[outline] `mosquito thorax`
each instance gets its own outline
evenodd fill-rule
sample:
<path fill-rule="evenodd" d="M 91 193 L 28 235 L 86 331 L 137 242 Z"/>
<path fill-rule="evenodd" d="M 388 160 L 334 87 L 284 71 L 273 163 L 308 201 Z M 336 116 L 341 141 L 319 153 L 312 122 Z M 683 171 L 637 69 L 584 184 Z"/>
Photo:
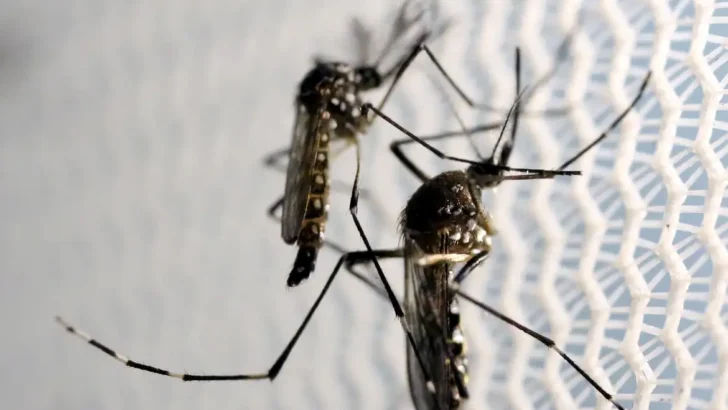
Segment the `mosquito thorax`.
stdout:
<path fill-rule="evenodd" d="M 442 253 L 445 244 L 449 253 L 467 254 L 489 249 L 492 235 L 496 233 L 491 217 L 485 210 L 481 201 L 481 188 L 473 183 L 470 175 L 463 171 L 452 171 L 442 173 L 421 185 L 409 200 L 402 214 L 401 223 L 401 231 L 406 237 L 415 241 L 421 250 L 430 254 Z"/>
<path fill-rule="evenodd" d="M 299 93 L 301 94 L 312 93 L 316 91 L 318 85 L 325 81 L 330 81 L 332 82 L 339 78 L 345 81 L 348 80 L 353 82 L 354 78 L 353 67 L 348 64 L 340 62 L 318 62 L 311 70 L 307 72 L 299 86 Z"/>

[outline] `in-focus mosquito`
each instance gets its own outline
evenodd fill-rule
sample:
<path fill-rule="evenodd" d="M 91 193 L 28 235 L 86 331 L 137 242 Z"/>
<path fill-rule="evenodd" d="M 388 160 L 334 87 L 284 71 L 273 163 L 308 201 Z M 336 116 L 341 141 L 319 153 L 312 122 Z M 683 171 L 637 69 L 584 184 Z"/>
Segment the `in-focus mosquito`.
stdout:
<path fill-rule="evenodd" d="M 268 214 L 278 220 L 277 211 L 282 207 L 281 226 L 281 236 L 287 244 L 297 244 L 298 252 L 287 281 L 287 286 L 296 286 L 309 277 L 314 270 L 319 250 L 324 244 L 324 233 L 328 215 L 330 182 L 329 178 L 330 142 L 338 139 L 356 147 L 359 156 L 358 135 L 366 133 L 371 124 L 371 119 L 361 114 L 362 99 L 360 93 L 378 88 L 391 79 L 391 83 L 379 106 L 384 106 L 399 79 L 395 74 L 407 56 L 401 56 L 390 69 L 381 70 L 382 63 L 401 39 L 411 34 L 414 27 L 424 26 L 423 18 L 429 13 L 436 16 L 435 3 L 429 8 L 421 8 L 413 12 L 412 0 L 405 0 L 395 18 L 388 41 L 379 56 L 374 63 L 361 62 L 354 64 L 316 59 L 315 66 L 302 79 L 295 102 L 296 114 L 291 147 L 270 154 L 265 163 L 275 167 L 279 158 L 288 157 L 284 195 L 268 209 Z M 448 23 L 436 21 L 431 26 L 419 30 L 414 42 L 407 48 L 407 55 L 414 45 L 437 37 L 445 31 Z M 360 43 L 365 43 L 362 25 L 354 20 Z M 366 48 L 366 44 L 360 44 L 360 49 Z"/>
<path fill-rule="evenodd" d="M 625 409 L 619 403 L 550 339 L 513 320 L 461 291 L 460 286 L 467 276 L 488 257 L 496 230 L 492 216 L 486 211 L 481 200 L 483 190 L 493 188 L 505 180 L 549 178 L 555 175 L 575 175 L 565 169 L 606 137 L 637 104 L 648 84 L 652 72 L 647 73 L 636 96 L 628 108 L 618 116 L 602 134 L 554 171 L 517 168 L 507 166 L 515 141 L 521 99 L 525 92 L 520 92 L 520 57 L 517 49 L 516 58 L 516 80 L 518 97 L 506 119 L 513 115 L 510 139 L 504 141 L 499 152 L 505 129 L 505 124 L 489 158 L 481 158 L 476 161 L 449 156 L 433 147 L 369 104 L 362 107 L 365 112 L 370 110 L 407 135 L 407 139 L 395 141 L 391 147 L 404 166 L 421 180 L 422 184 L 407 202 L 400 219 L 400 231 L 404 241 L 403 249 L 373 250 L 355 216 L 355 221 L 367 249 L 378 258 L 403 258 L 405 263 L 405 289 L 403 327 L 409 327 L 407 357 L 410 392 L 417 410 L 444 409 L 459 409 L 464 399 L 468 399 L 467 380 L 467 360 L 465 356 L 465 342 L 461 327 L 457 295 L 529 335 L 556 352 L 607 400 L 619 409 Z M 468 164 L 468 168 L 461 171 L 449 171 L 430 178 L 410 159 L 400 149 L 401 144 L 417 142 L 441 158 Z M 391 289 L 385 281 L 383 290 L 377 284 L 365 279 L 368 284 L 392 299 Z M 385 277 L 375 258 L 375 266 L 380 279 Z M 516 171 L 517 175 L 505 175 L 509 171 Z M 456 272 L 455 266 L 463 264 Z"/>

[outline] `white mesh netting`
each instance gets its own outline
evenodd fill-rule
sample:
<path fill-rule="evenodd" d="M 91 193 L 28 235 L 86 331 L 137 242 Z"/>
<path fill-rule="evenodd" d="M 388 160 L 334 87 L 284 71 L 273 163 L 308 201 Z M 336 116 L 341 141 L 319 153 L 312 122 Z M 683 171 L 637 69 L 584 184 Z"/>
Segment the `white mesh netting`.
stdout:
<path fill-rule="evenodd" d="M 472 283 L 511 316 L 531 324 L 579 357 L 586 368 L 626 406 L 634 408 L 725 408 L 726 404 L 725 299 L 726 218 L 720 215 L 725 185 L 726 146 L 719 110 L 726 70 L 725 31 L 718 23 L 720 11 L 686 2 L 663 3 L 587 3 L 585 28 L 575 41 L 573 66 L 564 83 L 567 98 L 591 93 L 597 101 L 589 101 L 563 121 L 526 120 L 525 132 L 530 138 L 521 164 L 557 165 L 605 128 L 631 100 L 648 65 L 655 71 L 650 92 L 642 99 L 636 114 L 626 118 L 620 131 L 576 167 L 588 176 L 567 181 L 509 185 L 491 201 L 502 234 L 497 258 L 488 264 L 479 284 Z M 495 323 L 484 330 L 473 329 L 475 345 L 493 346 L 475 360 L 485 365 L 472 377 L 493 408 L 592 408 L 594 392 L 554 354 L 546 358 L 542 346 Z M 547 60 L 540 20 L 558 21 L 577 5 L 568 3 L 552 9 L 530 1 L 516 18 L 523 28 L 518 37 L 536 74 L 547 70 L 541 62 Z M 551 103 L 544 99 L 532 105 L 546 107 Z"/>
<path fill-rule="evenodd" d="M 354 280 L 342 274 L 275 382 L 185 384 L 128 369 L 64 334 L 51 320 L 58 312 L 93 335 L 137 360 L 180 371 L 209 372 L 265 371 L 281 351 L 322 286 L 336 256 L 325 251 L 313 279 L 289 292 L 283 286 L 295 252 L 280 241 L 278 226 L 264 217 L 265 208 L 283 191 L 283 175 L 261 170 L 264 154 L 289 143 L 294 88 L 316 53 L 350 59 L 347 22 L 355 14 L 374 27 L 393 9 L 389 1 L 335 2 L 328 0 L 251 2 L 74 1 L 54 6 L 36 0 L 4 6 L 0 18 L 0 229 L 1 313 L 5 326 L 0 357 L 3 367 L 0 395 L 8 408 L 41 409 L 411 409 L 405 374 L 404 338 L 387 305 Z M 577 104 L 565 118 L 524 117 L 512 165 L 553 167 L 598 134 L 631 99 L 649 65 L 654 71 L 652 82 L 639 107 L 605 143 L 575 165 L 585 177 L 506 184 L 485 199 L 500 228 L 493 257 L 465 283 L 468 291 L 556 340 L 627 407 L 639 409 L 725 409 L 728 405 L 726 284 L 728 280 L 726 178 L 728 150 L 724 93 L 727 69 L 728 3 L 701 1 L 553 1 L 460 1 L 441 2 L 458 23 L 434 48 L 448 70 L 476 99 L 507 108 L 513 97 L 513 46 L 523 46 L 526 84 L 549 70 L 556 48 L 582 8 L 584 25 L 575 39 L 569 61 L 550 84 L 530 102 L 529 109 Z M 470 409 L 594 408 L 597 397 L 565 363 L 531 339 L 464 304 L 470 363 Z M 363 183 L 379 204 L 360 203 L 362 219 L 376 247 L 396 246 L 395 217 L 417 185 L 386 151 L 387 143 L 400 134 L 379 122 L 364 141 Z M 433 133 L 457 125 L 422 70 L 409 73 L 385 111 L 418 133 Z M 334 195 L 328 238 L 359 250 L 361 243 L 346 212 L 347 195 Z M 452 167 L 415 148 L 411 149 L 432 173 Z M 334 178 L 345 182 L 353 175 L 349 153 L 334 166 Z M 383 264 L 397 291 L 402 292 L 401 262 Z M 459 111 L 470 124 L 497 118 L 496 114 L 474 114 L 460 105 Z M 450 152 L 469 155 L 466 144 L 442 144 Z M 492 140 L 477 139 L 485 151 Z M 429 67 L 422 57 L 417 69 Z"/>

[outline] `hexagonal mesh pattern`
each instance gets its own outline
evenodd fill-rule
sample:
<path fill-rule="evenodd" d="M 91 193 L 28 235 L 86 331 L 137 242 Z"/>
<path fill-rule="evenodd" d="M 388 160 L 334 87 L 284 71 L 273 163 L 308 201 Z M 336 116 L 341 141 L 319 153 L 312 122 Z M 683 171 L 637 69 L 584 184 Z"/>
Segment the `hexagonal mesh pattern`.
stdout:
<path fill-rule="evenodd" d="M 654 71 L 649 93 L 608 139 L 574 166 L 586 175 L 568 180 L 508 184 L 489 200 L 500 229 L 496 254 L 486 265 L 485 272 L 466 286 L 483 290 L 484 297 L 509 315 L 548 335 L 579 359 L 581 364 L 626 407 L 645 409 L 724 408 L 728 405 L 725 386 L 726 352 L 722 342 L 726 334 L 726 218 L 724 214 L 727 153 L 720 109 L 726 74 L 725 30 L 719 5 L 672 2 L 667 6 L 659 2 L 586 2 L 584 29 L 574 38 L 572 63 L 563 78 L 554 82 L 551 97 L 535 98 L 530 109 L 557 107 L 560 101 L 587 96 L 565 119 L 526 118 L 516 165 L 554 167 L 604 130 L 633 97 L 649 65 Z M 472 353 L 473 361 L 484 366 L 473 376 L 474 408 L 595 408 L 595 392 L 560 358 L 518 331 L 487 318 L 484 326 L 470 324 L 475 341 L 488 353 Z M 574 2 L 553 3 L 527 2 L 509 15 L 521 28 L 518 35 L 534 79 L 547 72 L 553 53 L 543 22 L 562 22 L 565 28 L 579 5 Z M 513 24 L 492 28 L 485 13 L 482 38 L 497 38 L 497 30 L 513 30 Z M 488 62 L 507 57 L 497 65 L 508 66 L 509 53 L 486 53 Z M 494 78 L 513 78 L 508 72 L 494 72 Z"/>
<path fill-rule="evenodd" d="M 1 315 L 10 326 L 2 337 L 0 394 L 14 409 L 412 409 L 405 377 L 404 338 L 388 306 L 359 283 L 341 274 L 275 382 L 185 384 L 128 369 L 64 334 L 51 320 L 57 313 L 132 358 L 178 372 L 264 372 L 283 349 L 323 285 L 338 256 L 324 251 L 313 279 L 289 292 L 283 287 L 295 253 L 280 240 L 278 226 L 264 217 L 265 210 L 282 192 L 283 176 L 261 168 L 264 155 L 289 143 L 294 88 L 315 54 L 352 58 L 348 19 L 355 14 L 374 27 L 393 10 L 390 1 L 349 2 L 280 0 L 269 2 L 68 1 L 57 7 L 33 0 L 6 6 L 0 21 L 0 269 L 8 275 L 0 291 Z M 553 65 L 556 47 L 578 20 L 582 22 L 563 67 L 529 102 L 527 110 L 572 106 L 566 116 L 524 116 L 512 166 L 554 167 L 598 135 L 631 100 L 649 66 L 654 74 L 644 98 L 604 143 L 573 165 L 583 177 L 507 183 L 483 198 L 499 228 L 492 256 L 464 285 L 468 292 L 555 340 L 626 407 L 638 409 L 728 409 L 728 308 L 727 119 L 723 95 L 728 79 L 728 3 L 715 1 L 506 1 L 448 0 L 441 6 L 457 23 L 433 48 L 451 75 L 477 100 L 508 108 L 514 95 L 513 49 L 522 46 L 525 84 L 532 84 Z M 463 303 L 471 373 L 469 409 L 573 409 L 608 408 L 571 368 L 532 339 Z M 385 150 L 400 133 L 379 122 L 363 140 L 363 184 L 375 201 L 361 200 L 360 215 L 375 248 L 397 246 L 396 217 L 417 183 Z M 429 134 L 458 125 L 426 75 L 432 67 L 422 58 L 405 78 L 384 111 L 417 133 Z M 354 250 L 363 246 L 346 211 L 348 196 L 335 193 L 327 237 Z M 412 153 L 431 174 L 455 166 L 414 147 Z M 348 183 L 352 174 L 350 151 L 334 164 L 334 179 Z M 499 113 L 476 113 L 457 103 L 457 109 L 469 124 L 503 118 Z M 396 291 L 402 292 L 400 261 L 383 263 Z M 442 143 L 448 153 L 473 156 L 468 144 Z M 482 153 L 492 146 L 493 135 L 474 139 Z"/>

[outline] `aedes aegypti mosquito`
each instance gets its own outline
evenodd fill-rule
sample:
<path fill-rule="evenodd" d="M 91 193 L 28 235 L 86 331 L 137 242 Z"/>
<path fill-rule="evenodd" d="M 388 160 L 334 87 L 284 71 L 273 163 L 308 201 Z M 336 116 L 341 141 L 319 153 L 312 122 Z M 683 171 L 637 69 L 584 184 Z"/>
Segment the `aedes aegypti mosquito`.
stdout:
<path fill-rule="evenodd" d="M 644 92 L 652 73 L 647 73 L 637 94 L 628 108 L 622 112 L 602 134 L 554 171 L 514 168 L 507 166 L 515 142 L 521 99 L 525 92 L 520 91 L 520 53 L 516 50 L 516 80 L 518 97 L 507 117 L 490 157 L 475 161 L 446 155 L 407 130 L 373 106 L 366 104 L 362 107 L 365 112 L 371 110 L 409 137 L 391 144 L 392 150 L 406 168 L 421 180 L 422 184 L 410 198 L 401 214 L 399 230 L 405 242 L 402 249 L 373 250 L 355 216 L 359 232 L 367 248 L 375 257 L 374 263 L 379 277 L 386 280 L 376 258 L 403 258 L 405 263 L 405 294 L 403 315 L 397 312 L 405 328 L 409 327 L 407 351 L 408 375 L 411 395 L 417 410 L 446 409 L 459 409 L 464 399 L 468 399 L 465 342 L 461 327 L 457 295 L 509 324 L 517 328 L 557 353 L 589 383 L 604 398 L 621 410 L 625 408 L 619 403 L 550 339 L 517 322 L 460 290 L 460 286 L 470 273 L 488 257 L 496 229 L 491 215 L 485 210 L 481 200 L 482 190 L 494 188 L 505 180 L 550 178 L 556 175 L 576 175 L 565 169 L 606 137 L 637 104 Z M 441 158 L 468 164 L 468 168 L 461 171 L 449 171 L 430 178 L 400 150 L 400 145 L 417 142 Z M 383 288 L 364 278 L 367 283 L 392 300 L 394 296 L 387 282 Z M 511 114 L 513 118 L 510 139 L 503 142 L 499 153 L 506 125 Z M 505 171 L 517 171 L 518 175 L 506 175 Z M 463 264 L 456 272 L 455 266 Z"/>
<path fill-rule="evenodd" d="M 406 0 L 398 11 L 387 43 L 374 63 L 361 62 L 354 64 L 316 59 L 315 66 L 302 79 L 295 102 L 296 113 L 291 146 L 267 156 L 266 165 L 275 166 L 279 158 L 288 157 L 284 195 L 269 207 L 268 214 L 281 223 L 281 236 L 288 245 L 297 244 L 298 252 L 287 281 L 288 286 L 296 286 L 309 277 L 314 270 L 319 250 L 324 244 L 324 233 L 328 215 L 330 182 L 329 178 L 330 142 L 339 140 L 355 146 L 359 157 L 358 136 L 364 134 L 371 125 L 372 119 L 361 114 L 361 93 L 379 88 L 392 78 L 391 84 L 378 106 L 382 108 L 389 98 L 403 71 L 398 70 L 407 57 L 401 58 L 390 68 L 383 71 L 380 66 L 398 41 L 422 21 L 427 11 L 436 16 L 435 5 L 417 10 L 413 16 L 407 16 L 412 1 Z M 416 37 L 414 45 L 439 37 L 447 28 L 448 22 L 436 20 L 429 29 L 424 29 Z M 365 43 L 362 25 L 355 20 L 355 28 L 359 33 L 360 43 Z M 283 209 L 281 217 L 276 216 L 279 208 Z M 360 44 L 360 49 L 365 48 L 366 44 Z"/>

